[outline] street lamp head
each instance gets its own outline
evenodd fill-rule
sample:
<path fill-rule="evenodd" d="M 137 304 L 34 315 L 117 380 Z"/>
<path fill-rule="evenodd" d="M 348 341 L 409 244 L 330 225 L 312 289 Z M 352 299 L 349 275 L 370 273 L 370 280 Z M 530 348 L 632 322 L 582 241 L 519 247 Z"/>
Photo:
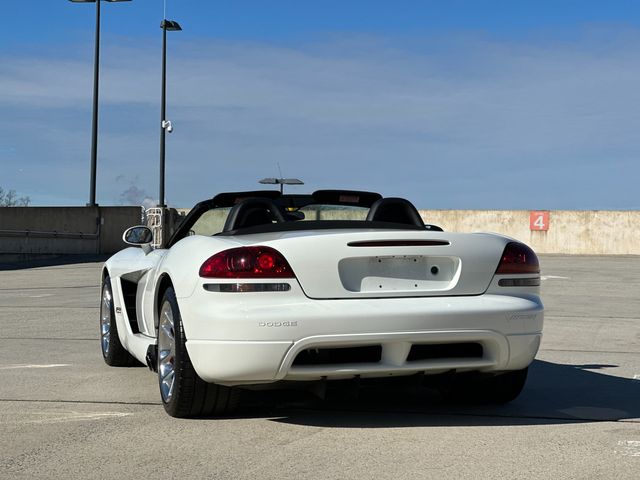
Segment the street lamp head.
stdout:
<path fill-rule="evenodd" d="M 304 185 L 303 181 L 296 178 L 264 178 L 258 182 L 263 184 L 270 185 Z"/>
<path fill-rule="evenodd" d="M 181 31 L 182 29 L 178 22 L 164 19 L 161 23 L 159 27 L 167 31 Z"/>
<path fill-rule="evenodd" d="M 292 178 L 265 178 L 259 181 L 260 184 L 272 184 L 280 186 L 280 192 L 284 194 L 284 185 L 304 185 L 304 182 L 298 179 Z"/>
<path fill-rule="evenodd" d="M 259 181 L 260 184 L 270 184 L 291 185 L 304 185 L 304 182 L 298 179 L 290 178 L 265 178 Z"/>

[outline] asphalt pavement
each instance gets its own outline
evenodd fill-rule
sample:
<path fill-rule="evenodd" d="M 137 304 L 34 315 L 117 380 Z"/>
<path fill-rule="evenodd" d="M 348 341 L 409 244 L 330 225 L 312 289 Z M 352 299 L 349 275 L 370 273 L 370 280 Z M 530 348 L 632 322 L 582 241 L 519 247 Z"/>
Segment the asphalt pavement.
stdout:
<path fill-rule="evenodd" d="M 231 418 L 184 420 L 168 417 L 160 404 L 157 379 L 146 367 L 110 368 L 102 360 L 98 338 L 98 317 L 100 261 L 0 270 L 0 479 L 117 479 L 128 478 L 251 479 L 310 478 L 335 479 L 518 479 L 640 479 L 640 256 L 542 256 L 543 298 L 546 308 L 544 339 L 523 393 L 516 401 L 501 407 L 467 407 L 447 405 L 433 390 L 412 384 L 363 385 L 357 397 L 351 388 L 333 387 L 325 400 L 297 391 L 253 392 L 245 396 L 241 410 Z"/>

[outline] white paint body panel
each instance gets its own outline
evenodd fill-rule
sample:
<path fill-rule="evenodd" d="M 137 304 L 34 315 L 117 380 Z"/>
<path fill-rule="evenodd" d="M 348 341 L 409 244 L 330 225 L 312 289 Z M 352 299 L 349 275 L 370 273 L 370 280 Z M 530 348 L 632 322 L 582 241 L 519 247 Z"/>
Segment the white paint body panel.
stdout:
<path fill-rule="evenodd" d="M 541 339 L 544 313 L 537 287 L 500 287 L 494 273 L 509 238 L 491 234 L 460 234 L 443 232 L 353 229 L 286 232 L 236 236 L 190 236 L 178 242 L 169 250 L 156 250 L 147 255 L 140 248 L 128 248 L 114 255 L 106 264 L 112 283 L 119 336 L 124 347 L 143 362 L 148 346 L 155 343 L 160 280 L 169 279 L 175 290 L 187 338 L 187 348 L 197 374 L 206 381 L 229 385 L 245 385 L 281 381 L 349 378 L 457 371 L 502 371 L 523 369 L 533 361 Z M 275 280 L 240 280 L 244 283 L 289 283 L 290 291 L 226 293 L 205 290 L 205 284 L 235 283 L 239 280 L 199 278 L 199 267 L 211 256 L 230 247 L 266 245 L 284 254 L 297 278 Z M 296 365 L 293 361 L 302 350 L 367 346 L 380 345 L 381 357 L 378 362 L 320 365 Z M 406 359 L 413 344 L 445 345 L 453 343 L 479 343 L 483 354 L 473 358 Z M 448 242 L 449 246 L 351 247 L 349 241 L 436 240 Z M 125 307 L 121 280 L 139 281 L 136 305 L 138 332 L 134 332 Z"/>

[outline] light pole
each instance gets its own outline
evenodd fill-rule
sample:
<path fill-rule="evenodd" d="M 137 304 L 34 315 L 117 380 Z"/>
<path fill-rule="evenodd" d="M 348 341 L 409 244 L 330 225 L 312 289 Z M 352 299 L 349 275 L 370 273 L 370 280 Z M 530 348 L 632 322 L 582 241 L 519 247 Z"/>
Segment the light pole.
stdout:
<path fill-rule="evenodd" d="M 131 0 L 68 0 L 74 3 L 96 3 L 96 16 L 95 39 L 94 70 L 93 103 L 92 129 L 91 152 L 91 166 L 90 189 L 90 199 L 87 206 L 96 206 L 96 182 L 97 160 L 98 113 L 99 81 L 99 60 L 100 38 L 100 7 L 101 1 L 107 1 L 112 3 L 129 1 Z"/>
<path fill-rule="evenodd" d="M 166 140 L 165 138 L 167 130 L 170 134 L 174 129 L 170 121 L 166 119 L 166 64 L 167 42 L 167 31 L 181 31 L 182 29 L 178 23 L 174 21 L 163 19 L 160 25 L 163 31 L 162 64 L 161 110 L 160 152 L 160 168 L 159 191 L 159 202 L 158 206 L 162 208 L 166 207 L 165 200 L 165 146 Z"/>

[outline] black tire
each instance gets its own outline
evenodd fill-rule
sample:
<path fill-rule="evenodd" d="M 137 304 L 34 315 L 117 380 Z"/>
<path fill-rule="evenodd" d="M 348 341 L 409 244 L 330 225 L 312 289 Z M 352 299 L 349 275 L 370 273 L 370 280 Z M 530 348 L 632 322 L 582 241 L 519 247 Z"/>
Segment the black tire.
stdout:
<path fill-rule="evenodd" d="M 106 276 L 103 281 L 101 294 L 100 311 L 100 336 L 101 350 L 105 363 L 111 366 L 126 367 L 141 365 L 122 345 L 119 339 L 114 309 L 113 294 L 111 284 L 110 277 Z"/>
<path fill-rule="evenodd" d="M 164 294 L 161 304 L 159 315 L 158 348 L 158 377 L 161 397 L 166 412 L 173 417 L 183 418 L 228 415 L 236 409 L 238 404 L 240 391 L 236 388 L 228 387 L 206 382 L 198 376 L 191 362 L 186 346 L 186 337 L 174 290 L 170 286 Z M 173 352 L 168 348 L 170 344 L 168 338 L 173 333 Z M 173 319 L 168 319 L 164 312 L 170 312 Z M 168 332 L 170 324 L 172 332 Z"/>
<path fill-rule="evenodd" d="M 443 393 L 446 400 L 453 403 L 464 404 L 505 404 L 517 398 L 520 394 L 525 386 L 528 371 L 528 367 L 522 370 L 510 371 L 494 375 L 479 375 L 471 376 L 463 374 L 456 375 L 452 381 L 443 388 Z"/>

